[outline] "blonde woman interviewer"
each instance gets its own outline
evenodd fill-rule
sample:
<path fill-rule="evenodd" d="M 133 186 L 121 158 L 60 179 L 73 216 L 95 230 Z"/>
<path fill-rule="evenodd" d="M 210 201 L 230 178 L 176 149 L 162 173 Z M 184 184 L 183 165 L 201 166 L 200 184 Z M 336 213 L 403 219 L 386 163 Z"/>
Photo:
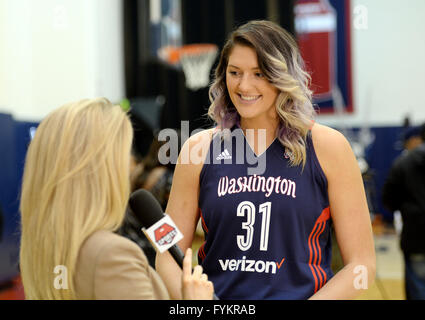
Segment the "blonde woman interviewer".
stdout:
<path fill-rule="evenodd" d="M 119 106 L 114 106 L 106 99 L 100 98 L 67 104 L 52 112 L 41 122 L 29 147 L 25 165 L 21 198 L 22 230 L 20 256 L 20 266 L 26 299 L 168 299 L 169 295 L 160 277 L 149 265 L 145 254 L 135 243 L 114 233 L 122 223 L 130 191 L 129 180 L 130 151 L 133 135 L 131 123 Z M 198 265 L 191 274 L 191 250 L 186 252 L 182 294 L 185 299 L 212 299 L 213 287 Z"/>

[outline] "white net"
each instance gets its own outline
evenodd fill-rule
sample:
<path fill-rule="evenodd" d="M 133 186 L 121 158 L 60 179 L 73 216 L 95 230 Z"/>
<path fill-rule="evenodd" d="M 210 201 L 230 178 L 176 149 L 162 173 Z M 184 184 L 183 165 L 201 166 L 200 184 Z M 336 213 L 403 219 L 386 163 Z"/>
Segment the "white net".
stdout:
<path fill-rule="evenodd" d="M 210 72 L 218 53 L 218 48 L 214 46 L 203 51 L 199 52 L 187 53 L 183 52 L 180 57 L 180 63 L 184 72 L 186 81 L 186 87 L 194 91 L 195 91 L 208 86 L 210 81 Z"/>

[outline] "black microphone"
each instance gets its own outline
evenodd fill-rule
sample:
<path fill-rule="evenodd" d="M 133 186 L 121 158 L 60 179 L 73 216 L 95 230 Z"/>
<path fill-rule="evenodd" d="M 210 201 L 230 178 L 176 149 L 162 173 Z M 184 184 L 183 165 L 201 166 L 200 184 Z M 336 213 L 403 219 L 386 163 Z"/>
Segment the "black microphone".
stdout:
<path fill-rule="evenodd" d="M 148 190 L 140 189 L 131 194 L 129 201 L 129 207 L 139 221 L 143 226 L 145 230 L 144 230 L 147 236 L 158 250 L 158 246 L 167 241 L 173 244 L 173 240 L 177 235 L 177 240 L 180 233 L 177 229 L 173 227 L 174 223 L 169 216 L 164 214 L 161 206 L 153 195 Z M 183 264 L 184 254 L 178 246 L 179 245 L 175 244 L 167 249 L 181 269 L 183 269 Z M 155 225 L 158 224 L 154 231 L 148 232 L 146 230 Z M 213 300 L 219 300 L 217 296 L 213 292 Z M 160 222 L 162 219 L 164 223 Z M 167 216 L 168 222 L 166 219 Z"/>
<path fill-rule="evenodd" d="M 173 243 L 175 237 L 180 235 L 180 239 L 183 237 L 178 229 L 173 227 L 174 223 L 168 215 L 166 216 L 162 211 L 161 205 L 149 191 L 143 189 L 139 189 L 131 194 L 129 202 L 129 207 L 144 228 L 147 236 L 158 250 L 158 245 L 161 245 L 165 242 Z M 178 265 L 183 269 L 183 263 L 184 255 L 178 245 L 176 243 L 167 249 Z M 158 224 L 154 231 L 149 234 L 146 230 L 155 225 Z M 213 300 L 219 300 L 217 296 L 213 292 Z M 160 222 L 162 219 L 164 223 Z"/>
<path fill-rule="evenodd" d="M 139 189 L 131 194 L 129 201 L 129 205 L 130 209 L 146 230 L 165 217 L 161 206 L 154 196 L 148 191 L 143 189 Z M 178 265 L 183 269 L 183 264 L 184 254 L 176 243 L 175 245 L 171 246 L 168 250 Z M 147 235 L 153 243 L 156 239 L 153 239 L 148 235 Z M 157 247 L 155 244 L 155 242 L 153 246 Z"/>

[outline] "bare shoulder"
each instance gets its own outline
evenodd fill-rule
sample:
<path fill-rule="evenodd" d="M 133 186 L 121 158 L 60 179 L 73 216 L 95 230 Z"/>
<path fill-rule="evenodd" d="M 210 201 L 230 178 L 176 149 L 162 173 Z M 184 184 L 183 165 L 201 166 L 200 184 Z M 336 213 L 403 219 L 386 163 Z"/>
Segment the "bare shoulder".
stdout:
<path fill-rule="evenodd" d="M 208 152 L 209 147 L 214 133 L 215 128 L 212 128 L 199 131 L 188 138 L 185 142 L 180 153 L 179 158 L 179 164 L 188 165 L 193 165 L 197 166 L 202 165 Z"/>
<path fill-rule="evenodd" d="M 203 130 L 193 135 L 186 140 L 181 150 L 174 174 L 173 179 L 173 183 L 170 198 L 170 200 L 173 200 L 173 194 L 179 194 L 187 196 L 187 192 L 197 192 L 199 181 L 199 176 L 208 153 L 209 148 L 214 131 L 214 128 L 211 129 Z"/>
<path fill-rule="evenodd" d="M 330 127 L 317 123 L 316 122 L 312 128 L 312 135 L 313 141 L 315 148 L 324 149 L 328 151 L 332 150 L 336 150 L 340 147 L 349 145 L 348 141 L 342 133 Z"/>
<path fill-rule="evenodd" d="M 320 164 L 327 175 L 337 171 L 338 168 L 351 164 L 356 163 L 354 154 L 348 141 L 342 133 L 334 129 L 327 126 L 315 123 L 311 130 L 313 143 L 316 154 Z"/>
<path fill-rule="evenodd" d="M 189 143 L 190 146 L 194 146 L 199 143 L 205 143 L 210 142 L 216 129 L 214 128 L 209 128 L 211 129 L 207 129 L 201 130 L 190 136 L 186 143 Z"/>

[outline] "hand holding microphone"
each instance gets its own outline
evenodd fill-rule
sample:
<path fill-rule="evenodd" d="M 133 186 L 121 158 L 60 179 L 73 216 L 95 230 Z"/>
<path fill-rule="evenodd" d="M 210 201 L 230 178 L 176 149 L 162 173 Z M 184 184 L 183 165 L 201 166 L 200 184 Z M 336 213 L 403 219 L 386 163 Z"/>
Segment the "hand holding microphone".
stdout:
<path fill-rule="evenodd" d="M 189 247 L 186 252 L 186 256 L 184 256 L 181 250 L 176 244 L 183 236 L 177 228 L 169 216 L 164 214 L 160 205 L 149 191 L 141 189 L 136 191 L 130 196 L 129 205 L 131 210 L 144 227 L 143 230 L 148 238 L 156 249 L 161 253 L 167 251 L 170 253 L 178 265 L 183 269 L 182 282 L 182 289 L 183 299 L 200 300 L 212 299 L 218 300 L 214 293 L 213 283 L 208 280 L 207 275 L 202 273 L 202 267 L 197 265 L 192 272 L 192 251 Z"/>

